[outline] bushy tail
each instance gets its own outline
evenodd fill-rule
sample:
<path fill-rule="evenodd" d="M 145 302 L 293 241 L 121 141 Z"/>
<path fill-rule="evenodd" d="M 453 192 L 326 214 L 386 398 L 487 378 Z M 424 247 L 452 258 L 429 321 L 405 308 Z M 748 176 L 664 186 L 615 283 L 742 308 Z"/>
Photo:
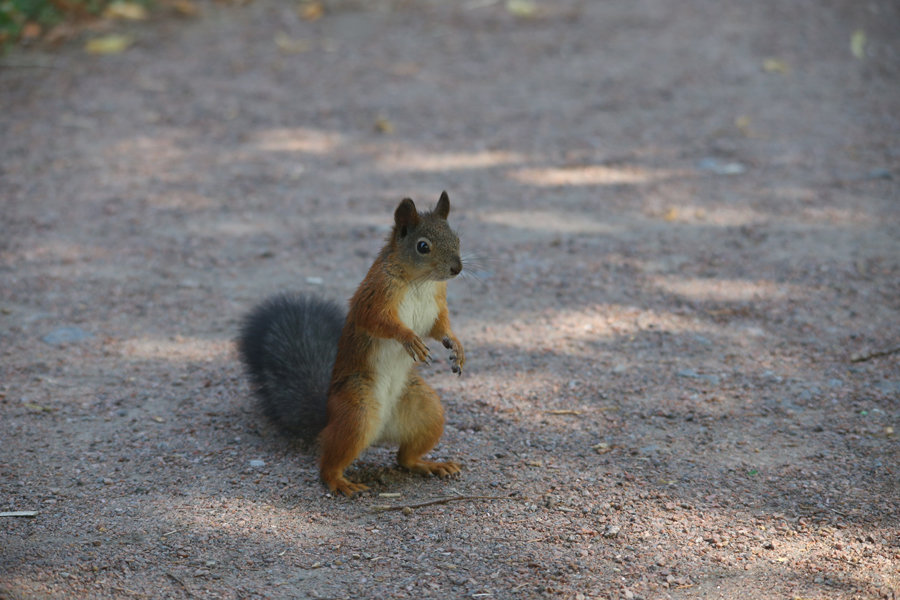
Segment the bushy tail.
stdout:
<path fill-rule="evenodd" d="M 337 352 L 338 342 L 346 316 L 344 310 L 334 303 L 301 294 L 283 294 L 268 299 L 249 313 L 243 321 L 238 342 L 238 350 L 265 415 L 284 432 L 310 443 L 326 425 L 327 397 L 331 374 Z"/>

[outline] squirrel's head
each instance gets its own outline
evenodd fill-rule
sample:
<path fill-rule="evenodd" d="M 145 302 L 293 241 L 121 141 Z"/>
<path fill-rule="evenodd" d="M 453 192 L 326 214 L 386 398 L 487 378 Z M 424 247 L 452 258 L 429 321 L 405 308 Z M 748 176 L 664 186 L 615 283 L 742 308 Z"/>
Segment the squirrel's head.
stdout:
<path fill-rule="evenodd" d="M 410 271 L 409 276 L 415 280 L 430 280 L 443 281 L 453 278 L 461 272 L 462 266 L 458 236 L 451 229 L 447 221 L 450 205 L 447 193 L 443 191 L 433 211 L 419 213 L 413 201 L 408 198 L 402 200 L 395 212 L 394 218 L 395 222 L 392 237 L 393 246 L 401 261 Z"/>

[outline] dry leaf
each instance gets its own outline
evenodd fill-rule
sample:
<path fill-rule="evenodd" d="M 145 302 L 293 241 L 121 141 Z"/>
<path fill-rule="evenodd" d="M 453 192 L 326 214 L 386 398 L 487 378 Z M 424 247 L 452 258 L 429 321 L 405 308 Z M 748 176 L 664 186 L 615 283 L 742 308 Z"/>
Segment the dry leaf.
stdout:
<path fill-rule="evenodd" d="M 183 16 L 191 17 L 199 15 L 199 9 L 195 3 L 190 0 L 171 0 L 169 3 L 175 12 Z"/>
<path fill-rule="evenodd" d="M 535 16 L 537 12 L 537 6 L 535 2 L 531 0 L 508 0 L 506 3 L 506 9 L 511 14 L 518 17 L 527 18 Z"/>
<path fill-rule="evenodd" d="M 766 58 L 763 63 L 763 70 L 766 72 L 771 72 L 783 74 L 787 74 L 789 70 L 788 64 L 780 59 L 774 58 Z"/>
<path fill-rule="evenodd" d="M 132 2 L 126 2 L 114 2 L 108 5 L 103 14 L 104 17 L 110 19 L 137 20 L 143 20 L 147 18 L 148 14 L 146 9 L 143 5 Z"/>
<path fill-rule="evenodd" d="M 388 134 L 392 133 L 394 129 L 393 125 L 386 117 L 380 116 L 376 120 L 374 126 L 375 130 L 379 133 Z"/>
<path fill-rule="evenodd" d="M 42 29 L 40 25 L 36 23 L 32 22 L 27 22 L 23 27 L 21 31 L 21 37 L 26 40 L 31 39 L 35 39 L 41 35 Z"/>
<path fill-rule="evenodd" d="M 322 3 L 313 1 L 315 2 L 303 2 L 298 9 L 298 13 L 301 18 L 308 21 L 314 21 L 320 19 L 325 13 L 324 7 Z"/>
<path fill-rule="evenodd" d="M 862 30 L 855 30 L 851 37 L 851 51 L 854 57 L 861 60 L 865 57 L 865 47 L 867 42 L 866 33 Z"/>
<path fill-rule="evenodd" d="M 613 449 L 607 442 L 602 442 L 590 447 L 594 450 L 599 454 L 604 454 L 609 452 Z"/>
<path fill-rule="evenodd" d="M 63 23 L 53 27 L 44 37 L 44 41 L 46 44 L 53 45 L 58 44 L 74 36 L 77 32 L 73 25 Z"/>
<path fill-rule="evenodd" d="M 116 54 L 122 52 L 132 45 L 134 38 L 128 35 L 114 34 L 104 36 L 88 40 L 85 45 L 85 51 L 90 54 Z"/>
<path fill-rule="evenodd" d="M 412 76 L 417 74 L 421 71 L 421 67 L 419 64 L 412 62 L 401 62 L 390 65 L 389 70 L 391 74 L 399 77 Z"/>
<path fill-rule="evenodd" d="M 274 40 L 276 45 L 280 51 L 286 54 L 296 54 L 308 51 L 311 47 L 310 41 L 306 40 L 293 38 L 284 33 L 277 33 Z"/>
<path fill-rule="evenodd" d="M 745 136 L 749 138 L 754 137 L 754 135 L 750 127 L 751 120 L 750 120 L 749 116 L 741 115 L 735 118 L 735 125 L 738 130 Z"/>

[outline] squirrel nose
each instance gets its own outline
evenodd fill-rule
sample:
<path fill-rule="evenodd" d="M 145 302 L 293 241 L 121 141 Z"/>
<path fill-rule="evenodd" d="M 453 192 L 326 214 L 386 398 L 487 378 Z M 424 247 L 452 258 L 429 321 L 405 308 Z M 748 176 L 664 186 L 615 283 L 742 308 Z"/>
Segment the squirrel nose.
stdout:
<path fill-rule="evenodd" d="M 458 275 L 462 270 L 462 265 L 461 260 L 457 257 L 455 260 L 454 264 L 451 265 L 450 269 L 450 273 L 454 276 Z"/>

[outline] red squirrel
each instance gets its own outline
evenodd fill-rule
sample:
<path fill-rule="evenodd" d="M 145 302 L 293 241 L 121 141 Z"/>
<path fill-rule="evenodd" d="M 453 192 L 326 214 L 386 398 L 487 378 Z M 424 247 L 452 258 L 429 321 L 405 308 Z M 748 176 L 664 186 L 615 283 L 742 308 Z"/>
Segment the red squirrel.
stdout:
<path fill-rule="evenodd" d="M 446 221 L 451 207 L 445 191 L 432 211 L 419 213 L 412 199 L 403 199 L 395 210 L 393 230 L 351 300 L 346 317 L 336 304 L 303 295 L 281 295 L 264 302 L 245 317 L 237 347 L 265 412 L 281 429 L 308 440 L 317 436 L 321 447 L 320 475 L 330 490 L 349 496 L 369 488 L 346 478 L 343 471 L 369 446 L 376 443 L 399 444 L 397 459 L 401 466 L 419 474 L 445 477 L 461 471 L 458 462 L 432 462 L 422 458 L 438 443 L 443 431 L 444 415 L 438 394 L 418 375 L 417 363 L 430 363 L 432 358 L 423 338 L 439 340 L 450 352 L 451 371 L 461 375 L 465 359 L 464 348 L 451 329 L 446 296 L 447 282 L 463 270 L 458 237 Z"/>

